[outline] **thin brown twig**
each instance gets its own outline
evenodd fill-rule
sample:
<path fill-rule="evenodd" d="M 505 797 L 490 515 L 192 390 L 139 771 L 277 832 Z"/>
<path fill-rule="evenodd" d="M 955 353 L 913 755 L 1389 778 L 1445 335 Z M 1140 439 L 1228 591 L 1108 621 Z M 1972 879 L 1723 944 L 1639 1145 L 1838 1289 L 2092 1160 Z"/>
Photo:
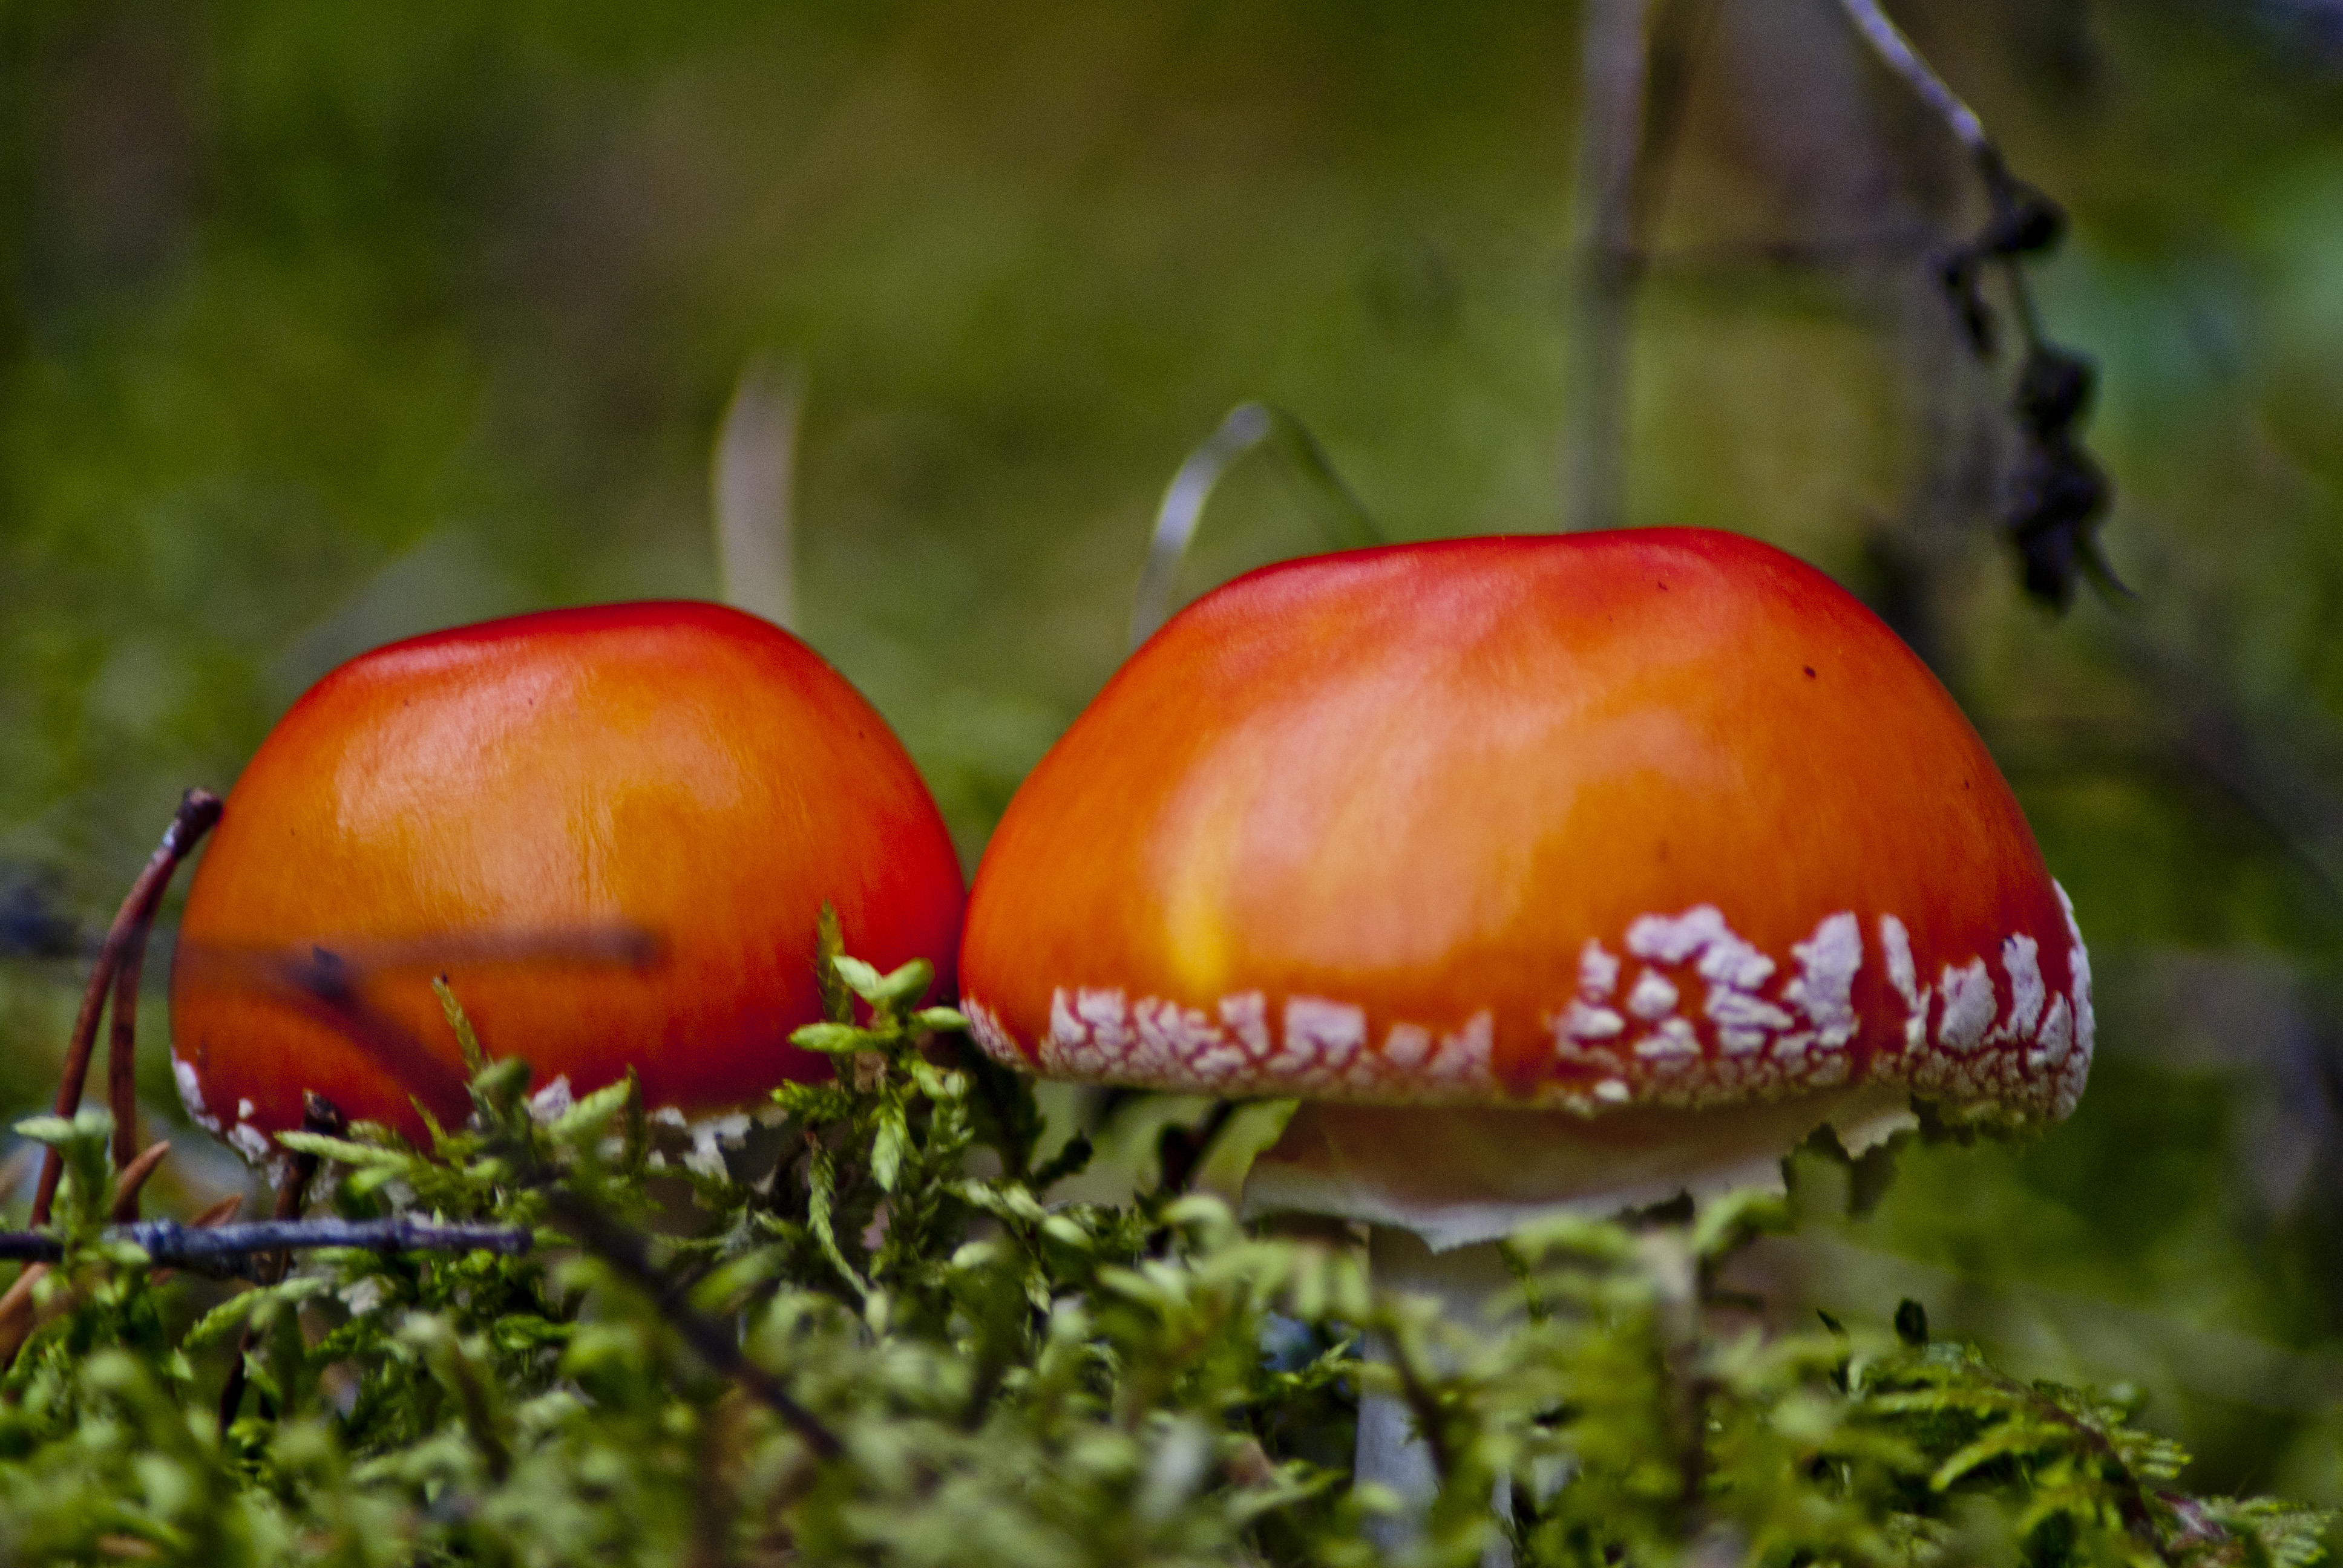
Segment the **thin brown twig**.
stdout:
<path fill-rule="evenodd" d="M 138 1221 L 140 1194 L 144 1185 L 171 1151 L 168 1141 L 158 1141 L 124 1164 L 118 1176 L 109 1218 L 115 1224 L 130 1224 Z"/>
<path fill-rule="evenodd" d="M 843 1446 L 830 1428 L 789 1393 L 780 1379 L 749 1356 L 731 1328 L 679 1302 L 661 1302 L 663 1314 L 703 1361 L 775 1412 L 822 1461 L 836 1459 Z M 643 1238 L 611 1217 L 597 1204 L 556 1184 L 543 1188 L 551 1217 L 584 1248 L 654 1300 L 659 1300 L 667 1284 Z"/>
<path fill-rule="evenodd" d="M 1852 25 L 1880 61 L 1943 122 L 1974 164 L 1996 219 L 2014 219 L 2032 194 L 2016 179 L 1979 116 L 1945 82 L 1875 0 L 1839 0 Z M 1989 257 L 1997 262 L 2026 344 L 2038 345 L 2043 335 L 2038 314 L 2026 274 L 2014 254 L 2004 252 Z"/>
<path fill-rule="evenodd" d="M 150 927 L 144 923 L 135 928 L 124 948 L 114 978 L 110 1010 L 107 1062 L 108 1100 L 114 1119 L 113 1158 L 117 1171 L 125 1170 L 136 1155 L 140 1141 L 136 1077 L 136 1041 L 137 1004 Z"/>
<path fill-rule="evenodd" d="M 1237 1105 L 1232 1101 L 1217 1101 L 1203 1118 L 1192 1130 L 1176 1123 L 1167 1124 L 1159 1136 L 1158 1148 L 1161 1169 L 1160 1191 L 1169 1196 L 1186 1192 L 1213 1142 L 1232 1118 Z"/>
<path fill-rule="evenodd" d="M 126 953 L 134 942 L 142 946 L 173 873 L 220 817 L 222 801 L 206 789 L 193 789 L 186 792 L 169 827 L 126 898 L 100 949 L 66 1051 L 54 1112 L 69 1118 L 79 1107 L 101 1015 Z M 53 1146 L 45 1156 L 28 1223 L 35 1227 L 47 1223 L 63 1171 L 62 1152 Z M 117 1128 L 116 1149 L 117 1161 L 126 1161 L 126 1147 Z"/>

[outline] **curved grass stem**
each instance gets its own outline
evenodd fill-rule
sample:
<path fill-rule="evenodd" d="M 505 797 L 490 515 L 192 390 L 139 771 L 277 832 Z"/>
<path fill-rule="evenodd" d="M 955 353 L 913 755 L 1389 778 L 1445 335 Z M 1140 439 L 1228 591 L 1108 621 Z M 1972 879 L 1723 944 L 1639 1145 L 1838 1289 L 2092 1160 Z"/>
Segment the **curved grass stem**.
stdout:
<path fill-rule="evenodd" d="M 1129 642 L 1135 649 L 1170 618 L 1177 578 L 1215 486 L 1231 467 L 1258 447 L 1277 457 L 1323 505 L 1330 541 L 1342 549 L 1383 542 L 1371 515 L 1339 476 L 1316 437 L 1292 414 L 1265 403 L 1250 400 L 1232 408 L 1209 437 L 1191 453 L 1173 477 L 1158 509 L 1148 554 L 1134 597 Z"/>
<path fill-rule="evenodd" d="M 173 874 L 222 814 L 219 798 L 199 788 L 186 791 L 172 821 L 125 900 L 100 948 L 65 1053 L 54 1113 L 71 1118 L 80 1104 L 101 1016 L 112 994 L 117 1022 L 110 1045 L 109 1088 L 115 1112 L 114 1154 L 117 1168 L 126 1167 L 137 1153 L 133 1052 L 135 1046 L 135 997 L 147 935 Z M 48 1222 L 63 1169 L 62 1153 L 53 1146 L 45 1155 L 28 1223 L 35 1229 Z M 130 1022 L 125 1025 L 121 976 L 128 974 Z"/>

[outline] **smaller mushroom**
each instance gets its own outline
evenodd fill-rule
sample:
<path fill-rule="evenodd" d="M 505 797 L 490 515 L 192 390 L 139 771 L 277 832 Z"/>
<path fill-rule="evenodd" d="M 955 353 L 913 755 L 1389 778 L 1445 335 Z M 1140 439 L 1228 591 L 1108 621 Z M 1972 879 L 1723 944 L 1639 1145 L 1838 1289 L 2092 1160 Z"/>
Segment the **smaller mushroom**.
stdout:
<path fill-rule="evenodd" d="M 425 1112 L 452 1125 L 468 1111 L 462 1057 L 429 982 L 444 971 L 490 1051 L 529 1060 L 541 1094 L 556 1100 L 636 1074 L 647 1106 L 687 1118 L 733 1111 L 786 1081 L 828 1075 L 828 1062 L 787 1043 L 792 1030 L 823 1017 L 816 978 L 819 913 L 830 901 L 857 952 L 889 968 L 925 958 L 950 984 L 963 900 L 958 858 L 932 799 L 883 719 L 823 659 L 776 626 L 713 604 L 649 603 L 547 612 L 426 636 L 363 654 L 319 680 L 271 731 L 235 787 L 190 890 L 172 984 L 174 1066 L 191 1115 L 257 1161 L 272 1154 L 274 1134 L 301 1126 L 305 1091 L 323 1092 L 345 1113 L 422 1137 Z"/>
<path fill-rule="evenodd" d="M 1338 1214 L 1371 1225 L 1373 1271 L 1465 1302 L 1506 1279 L 1485 1245 L 1543 1214 L 1601 1214 L 1780 1178 L 1781 1157 L 1825 1124 L 1854 1151 L 1914 1125 L 1916 1100 L 1949 1122 L 2012 1131 L 2066 1116 L 2088 1073 L 2093 1024 L 2085 948 L 2014 798 L 1950 695 L 1875 617 L 1819 572 L 1745 537 L 1698 530 L 1646 530 L 1395 546 L 1258 570 L 1190 605 L 1127 662 L 1012 799 L 975 878 L 961 958 L 962 1008 L 986 1050 L 1041 1075 L 1225 1097 L 1299 1097 L 1303 1103 L 1248 1179 L 1248 1208 Z M 1370 1409 L 1362 1415 L 1362 1475 L 1393 1480 L 1411 1465 L 1401 1413 Z"/>

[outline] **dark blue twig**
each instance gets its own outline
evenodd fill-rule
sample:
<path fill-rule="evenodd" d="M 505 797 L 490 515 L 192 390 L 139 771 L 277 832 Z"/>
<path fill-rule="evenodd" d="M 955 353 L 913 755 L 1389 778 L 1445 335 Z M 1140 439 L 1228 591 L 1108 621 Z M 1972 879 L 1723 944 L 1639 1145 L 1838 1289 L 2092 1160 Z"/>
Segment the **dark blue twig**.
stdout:
<path fill-rule="evenodd" d="M 203 1268 L 239 1262 L 256 1254 L 282 1250 L 347 1248 L 383 1251 L 488 1251 L 510 1256 L 528 1252 L 535 1238 L 528 1228 L 474 1223 L 444 1223 L 398 1219 L 364 1221 L 319 1219 L 244 1222 L 198 1228 L 166 1219 L 106 1228 L 100 1234 L 105 1241 L 135 1243 L 158 1266 Z M 64 1255 L 64 1242 L 53 1232 L 0 1231 L 0 1259 L 55 1262 Z"/>

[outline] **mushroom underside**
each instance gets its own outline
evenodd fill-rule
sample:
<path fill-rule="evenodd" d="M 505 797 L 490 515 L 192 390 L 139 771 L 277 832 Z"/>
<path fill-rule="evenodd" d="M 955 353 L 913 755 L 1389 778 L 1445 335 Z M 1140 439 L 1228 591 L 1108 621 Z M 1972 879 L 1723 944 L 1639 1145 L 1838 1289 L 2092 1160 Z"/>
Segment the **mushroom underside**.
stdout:
<path fill-rule="evenodd" d="M 1689 1192 L 1697 1198 L 1737 1187 L 1783 1188 L 1782 1157 L 1827 1124 L 1849 1154 L 1858 1154 L 1918 1125 L 1907 1085 L 1872 1081 L 1787 1099 L 1694 1110 L 1640 1106 L 1596 1115 L 1517 1108 L 1302 1103 L 1275 1144 L 1253 1161 L 1243 1194 L 1248 1214 L 1302 1211 L 1364 1221 L 1369 1227 L 1370 1272 L 1378 1287 L 1435 1297 L 1453 1321 L 1486 1323 L 1512 1284 L 1512 1269 L 1492 1242 L 1543 1218 L 1564 1215 L 1605 1218 Z M 1401 1499 L 1400 1513 L 1376 1521 L 1374 1533 L 1386 1550 L 1401 1550 L 1418 1537 L 1438 1483 L 1428 1450 L 1403 1400 L 1371 1392 L 1360 1400 L 1355 1479 L 1385 1486 Z M 1484 1566 L 1511 1564 L 1511 1552 L 1493 1544 L 1483 1557 Z M 1509 1491 L 1502 1483 L 1493 1504 L 1509 1512 Z M 1388 1348 L 1370 1343 L 1368 1354 L 1383 1360 Z"/>
<path fill-rule="evenodd" d="M 1630 1108 L 1590 1117 L 1569 1111 L 1491 1107 L 1425 1107 L 1303 1102 L 1276 1143 L 1254 1160 L 1243 1191 L 1246 1213 L 1312 1212 L 1410 1230 L 1435 1252 L 1500 1238 L 1540 1219 L 1570 1214 L 1598 1219 L 1690 1193 L 1696 1198 L 1739 1187 L 1782 1188 L 1781 1159 L 1825 1124 L 1849 1154 L 1858 1154 L 1918 1125 L 1907 1085 L 1874 1081 L 1777 1101 L 1701 1109 Z"/>

